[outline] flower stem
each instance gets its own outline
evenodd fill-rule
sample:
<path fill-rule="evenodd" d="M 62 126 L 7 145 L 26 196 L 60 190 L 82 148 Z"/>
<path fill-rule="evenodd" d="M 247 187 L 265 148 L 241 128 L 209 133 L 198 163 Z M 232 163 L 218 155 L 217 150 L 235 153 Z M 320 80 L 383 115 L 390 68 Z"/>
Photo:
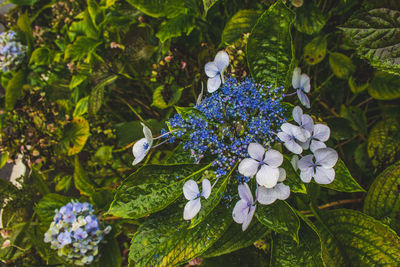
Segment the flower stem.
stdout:
<path fill-rule="evenodd" d="M 322 205 L 318 206 L 318 209 L 324 209 L 328 208 L 345 204 L 355 203 L 359 203 L 362 202 L 362 198 L 357 198 L 359 199 L 348 199 L 336 201 Z M 308 210 L 304 211 L 301 211 L 302 214 L 308 214 L 312 213 L 312 210 Z"/>

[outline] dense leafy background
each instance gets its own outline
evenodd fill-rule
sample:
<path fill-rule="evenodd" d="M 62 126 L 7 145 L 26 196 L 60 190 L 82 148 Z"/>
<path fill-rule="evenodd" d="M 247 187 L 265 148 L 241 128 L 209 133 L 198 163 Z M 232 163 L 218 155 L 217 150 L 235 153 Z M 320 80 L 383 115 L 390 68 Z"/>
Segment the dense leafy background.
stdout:
<path fill-rule="evenodd" d="M 11 0 L 16 6 L 1 20 L 7 28 L 15 30 L 28 49 L 27 57 L 16 71 L 1 74 L 0 91 L 1 167 L 21 154 L 29 170 L 21 180 L 20 188 L 0 178 L 0 192 L 3 228 L 0 244 L 9 238 L 12 245 L 0 249 L 0 260 L 14 266 L 67 265 L 42 241 L 54 211 L 72 199 L 92 202 L 104 222 L 112 225 L 113 229 L 102 249 L 98 266 L 183 266 L 196 257 L 202 257 L 202 266 L 398 266 L 400 262 L 400 196 L 400 3 L 394 0 L 304 0 L 283 1 L 265 0 L 84 0 L 72 1 L 38 0 Z M 203 209 L 190 224 L 182 219 L 183 204 L 182 185 L 188 179 L 215 178 L 208 164 L 194 165 L 180 146 L 165 145 L 151 151 L 143 166 L 132 166 L 131 146 L 143 135 L 140 122 L 145 122 L 156 135 L 166 126 L 165 121 L 177 111 L 183 116 L 194 111 L 190 107 L 201 93 L 201 81 L 207 80 L 202 67 L 224 48 L 231 56 L 229 72 L 238 79 L 250 74 L 258 83 L 283 85 L 291 92 L 291 72 L 297 65 L 311 77 L 311 112 L 315 120 L 331 126 L 330 146 L 337 150 L 341 158 L 336 167 L 336 179 L 331 185 L 303 184 L 287 158 L 284 163 L 292 193 L 288 201 L 278 201 L 268 206 L 259 206 L 252 223 L 245 233 L 232 219 L 231 211 L 234 201 L 223 197 L 223 192 L 237 194 L 229 185 L 231 173 L 220 180 L 211 199 L 203 202 Z M 296 103 L 296 96 L 291 96 L 287 102 Z"/>

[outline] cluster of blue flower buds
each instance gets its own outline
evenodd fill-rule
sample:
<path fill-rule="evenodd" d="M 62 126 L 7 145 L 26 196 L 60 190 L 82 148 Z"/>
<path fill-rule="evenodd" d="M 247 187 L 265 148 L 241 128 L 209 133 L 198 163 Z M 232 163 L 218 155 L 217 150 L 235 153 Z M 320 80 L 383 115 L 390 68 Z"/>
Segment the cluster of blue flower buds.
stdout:
<path fill-rule="evenodd" d="M 111 226 L 103 227 L 94 213 L 93 206 L 88 203 L 70 202 L 56 211 L 54 219 L 45 235 L 44 241 L 51 244 L 51 248 L 57 250 L 59 256 L 63 258 L 68 262 L 77 265 L 84 265 L 92 263 L 95 258 L 99 255 L 99 245 L 105 235 L 109 233 L 111 229 Z"/>
<path fill-rule="evenodd" d="M 25 56 L 27 48 L 26 46 L 20 43 L 17 39 L 17 34 L 13 31 L 7 31 L 9 32 L 4 32 L 0 34 L 0 68 L 3 72 L 7 72 L 16 68 L 22 61 Z"/>

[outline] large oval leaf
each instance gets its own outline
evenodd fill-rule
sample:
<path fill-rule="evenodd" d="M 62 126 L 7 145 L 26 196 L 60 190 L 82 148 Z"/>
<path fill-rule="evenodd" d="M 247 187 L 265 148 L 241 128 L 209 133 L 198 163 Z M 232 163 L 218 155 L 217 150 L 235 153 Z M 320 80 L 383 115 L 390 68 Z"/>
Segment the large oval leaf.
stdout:
<path fill-rule="evenodd" d="M 260 14 L 259 11 L 253 10 L 240 10 L 230 19 L 223 30 L 221 39 L 222 44 L 226 45 L 233 44 L 237 40 L 241 38 L 245 33 L 250 33 L 253 27 L 256 23 Z"/>
<path fill-rule="evenodd" d="M 41 222 L 45 222 L 49 224 L 53 220 L 55 213 L 55 209 L 59 209 L 70 201 L 70 198 L 69 198 L 65 196 L 53 193 L 51 193 L 44 196 L 35 207 L 35 210 Z"/>
<path fill-rule="evenodd" d="M 226 203 L 220 203 L 222 204 L 211 213 L 207 220 L 192 229 L 187 229 L 188 225 L 182 218 L 183 204 L 174 211 L 164 211 L 159 214 L 154 215 L 141 225 L 132 240 L 130 250 L 129 257 L 130 261 L 134 262 L 134 266 L 140 267 L 145 266 L 177 266 L 182 263 L 186 262 L 200 255 L 219 239 L 232 223 L 231 210 L 226 208 Z"/>
<path fill-rule="evenodd" d="M 284 86 L 289 85 L 289 77 L 291 74 L 293 59 L 293 48 L 290 30 L 295 17 L 294 13 L 285 6 L 282 1 L 278 1 L 266 11 L 262 15 L 253 29 L 249 38 L 247 46 L 247 53 L 248 65 L 252 76 L 256 81 L 265 85 Z"/>
<path fill-rule="evenodd" d="M 398 76 L 383 72 L 377 72 L 374 76 L 370 85 L 368 88 L 368 92 L 373 98 L 381 100 L 387 100 L 396 99 L 400 97 L 400 76 Z"/>
<path fill-rule="evenodd" d="M 388 118 L 388 119 L 381 121 L 374 126 L 370 133 L 368 137 L 368 154 L 374 167 L 378 169 L 389 165 L 393 163 L 398 159 L 400 151 L 400 124 L 396 118 Z"/>
<path fill-rule="evenodd" d="M 298 241 L 298 232 L 300 225 L 299 220 L 292 207 L 284 201 L 277 200 L 273 204 L 267 205 L 257 205 L 256 213 L 255 214 L 258 220 L 263 224 L 272 230 L 278 233 L 287 234 L 291 236 L 296 241 Z"/>
<path fill-rule="evenodd" d="M 396 10 L 392 10 L 385 8 L 369 10 L 368 12 L 359 14 L 352 18 L 341 28 L 351 39 L 358 47 L 358 53 L 363 57 L 368 59 L 373 66 L 392 73 L 399 75 L 400 71 L 400 11 Z"/>
<path fill-rule="evenodd" d="M 400 239 L 390 228 L 369 216 L 354 210 L 340 209 L 322 213 L 323 225 L 320 221 L 317 224 L 324 247 L 326 247 L 323 252 L 323 259 L 327 266 L 387 266 L 399 266 L 400 262 Z"/>
<path fill-rule="evenodd" d="M 196 180 L 209 166 L 194 164 L 173 164 L 171 165 L 147 165 L 141 168 L 127 178 L 118 189 L 115 196 L 108 213 L 123 218 L 127 218 L 136 219 L 161 210 L 177 199 L 183 193 L 182 189 L 185 182 L 190 178 Z"/>
<path fill-rule="evenodd" d="M 395 218 L 396 214 L 400 207 L 400 197 L 399 193 L 400 183 L 400 162 L 397 162 L 384 170 L 375 180 L 371 186 L 365 199 L 364 206 L 364 212 L 373 217 L 377 219 L 383 220 L 391 222 Z"/>
<path fill-rule="evenodd" d="M 299 8 L 296 9 L 296 20 L 294 25 L 298 31 L 308 34 L 312 34 L 317 33 L 322 29 L 325 24 L 326 20 L 322 14 L 320 9 L 313 4 L 311 3 L 305 3 L 304 5 Z"/>

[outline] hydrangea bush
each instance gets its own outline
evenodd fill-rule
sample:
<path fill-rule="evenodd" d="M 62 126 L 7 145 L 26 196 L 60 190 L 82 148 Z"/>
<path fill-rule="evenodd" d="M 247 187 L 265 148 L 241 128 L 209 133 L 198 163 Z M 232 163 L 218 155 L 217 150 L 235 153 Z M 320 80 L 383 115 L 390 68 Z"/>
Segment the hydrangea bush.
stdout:
<path fill-rule="evenodd" d="M 26 53 L 27 47 L 20 42 L 17 37 L 17 33 L 13 31 L 8 31 L 0 33 L 0 67 L 3 72 L 7 72 L 14 69 L 21 63 L 24 58 Z"/>
<path fill-rule="evenodd" d="M 77 265 L 87 265 L 92 263 L 99 255 L 99 246 L 100 246 L 104 236 L 110 232 L 112 226 L 103 227 L 103 225 L 98 219 L 94 212 L 93 206 L 86 202 L 82 203 L 78 202 L 70 202 L 59 209 L 55 210 L 54 220 L 47 231 L 44 236 L 44 242 L 51 244 L 51 248 L 57 251 L 58 256 L 62 257 L 69 263 Z"/>

